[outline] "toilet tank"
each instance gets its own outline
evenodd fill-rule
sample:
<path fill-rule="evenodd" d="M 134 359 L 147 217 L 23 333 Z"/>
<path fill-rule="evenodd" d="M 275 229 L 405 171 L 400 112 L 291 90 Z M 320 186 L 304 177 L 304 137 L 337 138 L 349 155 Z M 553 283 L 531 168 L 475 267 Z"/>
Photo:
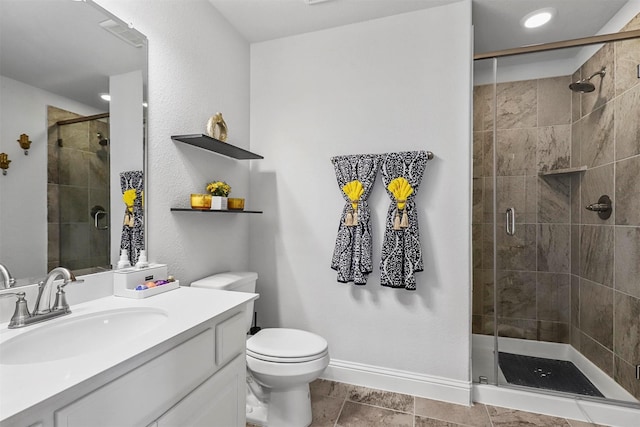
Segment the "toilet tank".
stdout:
<path fill-rule="evenodd" d="M 195 281 L 191 283 L 191 287 L 233 291 L 240 292 L 255 293 L 256 287 L 256 283 L 258 276 L 256 272 L 226 272 L 209 276 Z M 254 310 L 254 304 L 253 300 L 247 304 L 246 315 L 246 329 L 248 332 L 251 327 Z"/>

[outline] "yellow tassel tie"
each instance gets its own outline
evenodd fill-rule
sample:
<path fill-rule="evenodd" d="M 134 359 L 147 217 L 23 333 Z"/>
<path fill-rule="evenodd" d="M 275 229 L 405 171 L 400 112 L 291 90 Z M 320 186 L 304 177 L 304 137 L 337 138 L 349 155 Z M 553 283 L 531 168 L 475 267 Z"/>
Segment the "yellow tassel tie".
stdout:
<path fill-rule="evenodd" d="M 358 202 L 364 191 L 362 183 L 358 180 L 353 180 L 346 184 L 342 188 L 343 192 L 345 193 L 351 202 L 351 211 L 347 215 L 345 219 L 345 226 L 354 226 L 358 225 L 358 217 L 357 213 L 358 207 Z"/>
<path fill-rule="evenodd" d="M 409 227 L 408 216 L 406 210 L 406 202 L 408 197 L 413 193 L 413 189 L 407 180 L 401 176 L 391 181 L 387 187 L 396 200 L 397 205 L 393 228 L 394 230 L 398 230 Z M 400 211 L 402 211 L 402 218 L 400 215 Z"/>
<path fill-rule="evenodd" d="M 351 212 L 348 212 L 345 218 L 345 225 L 348 226 L 353 226 L 353 216 Z"/>
<path fill-rule="evenodd" d="M 401 218 L 398 210 L 396 208 L 396 213 L 394 219 L 393 225 L 393 229 L 396 230 L 396 231 L 401 230 Z"/>
<path fill-rule="evenodd" d="M 406 208 L 403 211 L 402 218 L 400 223 L 400 227 L 403 228 L 408 228 L 409 226 L 408 216 Z"/>

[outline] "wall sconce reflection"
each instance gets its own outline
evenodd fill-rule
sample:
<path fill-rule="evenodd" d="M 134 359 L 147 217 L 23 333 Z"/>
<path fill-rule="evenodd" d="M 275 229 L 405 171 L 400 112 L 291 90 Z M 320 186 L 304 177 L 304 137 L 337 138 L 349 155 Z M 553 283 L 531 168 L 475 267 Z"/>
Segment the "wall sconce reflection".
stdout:
<path fill-rule="evenodd" d="M 19 139 L 17 141 L 22 149 L 24 150 L 24 154 L 28 156 L 28 151 L 32 142 L 32 141 L 29 140 L 29 138 L 27 134 L 21 134 Z"/>
<path fill-rule="evenodd" d="M 9 167 L 9 163 L 12 161 L 8 159 L 8 155 L 5 153 L 0 153 L 0 169 L 2 169 L 2 173 L 3 175 L 7 175 L 7 170 Z"/>

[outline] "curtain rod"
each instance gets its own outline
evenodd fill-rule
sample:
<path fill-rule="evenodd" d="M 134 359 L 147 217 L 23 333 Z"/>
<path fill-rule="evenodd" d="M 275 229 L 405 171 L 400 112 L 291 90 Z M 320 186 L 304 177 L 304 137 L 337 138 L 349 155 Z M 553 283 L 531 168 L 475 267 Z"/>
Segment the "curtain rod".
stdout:
<path fill-rule="evenodd" d="M 640 30 L 628 31 L 610 34 L 592 36 L 556 42 L 519 47 L 490 52 L 474 54 L 473 60 L 480 60 L 484 59 L 495 58 L 547 51 L 573 47 L 578 47 L 615 41 L 626 40 L 636 38 L 640 38 Z"/>

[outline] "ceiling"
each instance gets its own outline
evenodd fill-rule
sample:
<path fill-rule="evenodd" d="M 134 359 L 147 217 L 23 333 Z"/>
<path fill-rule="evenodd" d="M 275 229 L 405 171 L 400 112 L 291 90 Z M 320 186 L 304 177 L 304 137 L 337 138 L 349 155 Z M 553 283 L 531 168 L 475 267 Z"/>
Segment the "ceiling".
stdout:
<path fill-rule="evenodd" d="M 578 38 L 596 34 L 628 0 L 472 0 L 475 52 L 479 53 L 527 45 Z M 246 40 L 253 43 L 320 30 L 452 3 L 458 0 L 328 0 L 309 5 L 306 0 L 209 0 L 243 36 Z M 519 23 L 522 17 L 531 11 L 552 6 L 558 10 L 556 18 L 543 29 L 525 30 Z"/>
<path fill-rule="evenodd" d="M 109 92 L 109 76 L 146 68 L 146 46 L 129 44 L 98 25 L 112 17 L 94 4 L 64 0 L 0 0 L 0 75 L 8 77 L 96 108 L 102 111 L 108 110 L 108 104 L 99 98 L 97 94 Z M 123 37 L 140 35 L 134 30 L 122 25 L 115 27 Z"/>
<path fill-rule="evenodd" d="M 139 61 L 146 59 L 146 50 L 130 46 L 100 28 L 97 24 L 106 18 L 96 7 L 86 7 L 87 3 L 64 0 L 0 0 L 0 74 L 101 109 L 106 107 L 102 101 L 96 101 L 96 92 L 108 92 L 108 76 L 144 67 Z M 587 36 L 596 34 L 628 1 L 622 0 L 472 0 L 475 48 L 476 53 Z M 253 43 L 315 31 L 449 4 L 460 0 L 208 0 L 246 40 Z M 524 30 L 518 23 L 527 12 L 551 5 L 558 10 L 557 18 L 542 30 Z M 629 3 L 640 4 L 640 0 L 629 0 Z M 306 1 L 318 2 L 310 5 Z M 563 55 L 572 53 L 568 50 Z"/>

